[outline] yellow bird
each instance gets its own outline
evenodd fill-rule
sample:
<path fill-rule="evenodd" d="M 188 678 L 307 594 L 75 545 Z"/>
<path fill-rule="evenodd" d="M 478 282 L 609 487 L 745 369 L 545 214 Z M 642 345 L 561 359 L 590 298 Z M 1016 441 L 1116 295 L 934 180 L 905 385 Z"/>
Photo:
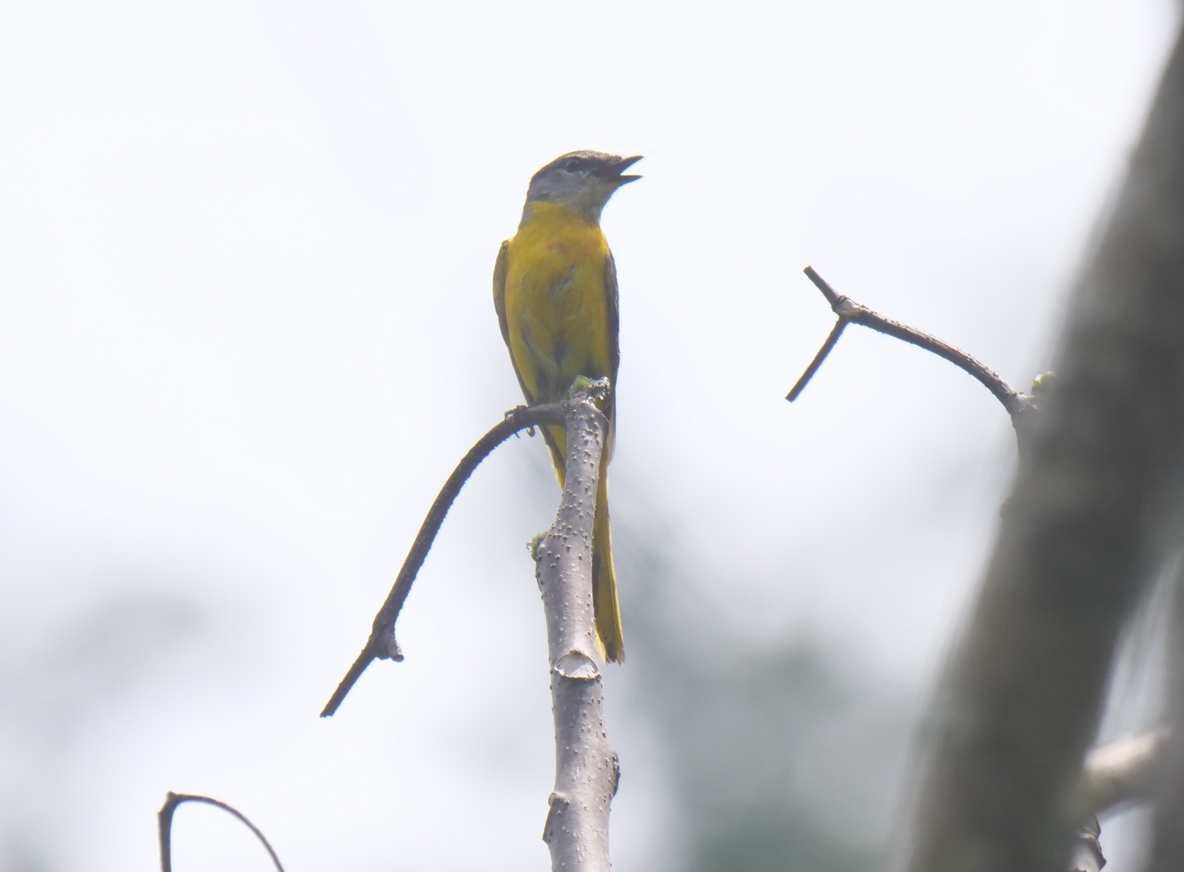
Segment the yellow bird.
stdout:
<path fill-rule="evenodd" d="M 615 427 L 615 396 L 619 358 L 618 335 L 618 288 L 614 261 L 599 223 L 603 207 L 618 188 L 641 177 L 622 174 L 642 156 L 624 157 L 593 151 L 577 151 L 563 155 L 539 170 L 531 179 L 521 222 L 514 237 L 502 243 L 494 270 L 493 293 L 501 330 L 527 404 L 564 401 L 577 377 L 608 378 L 611 387 L 602 407 L 610 425 L 599 478 L 593 533 L 593 591 L 597 633 L 606 661 L 621 662 L 624 656 L 622 632 L 611 549 L 607 495 L 607 467 L 611 457 Z M 542 427 L 561 486 L 565 475 L 566 437 L 563 427 Z"/>

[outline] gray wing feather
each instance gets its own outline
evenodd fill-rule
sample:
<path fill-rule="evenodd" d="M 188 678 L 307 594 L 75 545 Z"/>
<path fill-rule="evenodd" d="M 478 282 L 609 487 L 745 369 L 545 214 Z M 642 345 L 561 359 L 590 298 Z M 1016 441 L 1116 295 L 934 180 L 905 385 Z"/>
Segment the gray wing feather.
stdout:
<path fill-rule="evenodd" d="M 535 398 L 527 388 L 518 369 L 517 363 L 513 360 L 505 302 L 505 295 L 508 265 L 509 240 L 502 242 L 496 261 L 493 277 L 493 297 L 502 336 L 507 347 L 511 352 L 511 361 L 518 381 L 528 405 L 535 403 Z"/>

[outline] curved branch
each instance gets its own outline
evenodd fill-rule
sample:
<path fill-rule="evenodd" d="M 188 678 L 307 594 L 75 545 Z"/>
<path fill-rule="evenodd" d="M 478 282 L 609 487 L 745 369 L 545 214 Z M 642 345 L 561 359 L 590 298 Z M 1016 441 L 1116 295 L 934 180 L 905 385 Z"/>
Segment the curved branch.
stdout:
<path fill-rule="evenodd" d="M 171 854 L 171 828 L 175 810 L 181 803 L 194 802 L 211 805 L 221 809 L 234 816 L 252 831 L 265 848 L 278 872 L 285 872 L 276 853 L 262 832 L 246 816 L 230 805 L 214 798 L 198 795 L 176 794 L 170 791 L 166 797 L 166 801 L 158 813 L 158 827 L 162 872 L 171 872 L 172 867 Z"/>
<path fill-rule="evenodd" d="M 507 413 L 504 420 L 490 430 L 467 453 L 447 480 L 428 512 L 387 597 L 374 619 L 371 633 L 365 645 L 321 713 L 320 717 L 329 717 L 335 713 L 350 690 L 371 662 L 376 659 L 402 660 L 403 656 L 395 637 L 394 627 L 401 609 L 416 577 L 452 504 L 472 472 L 494 449 L 512 435 L 522 430 L 546 424 L 564 425 L 565 413 L 561 404 L 519 406 Z"/>
<path fill-rule="evenodd" d="M 1032 398 L 1014 389 L 1000 376 L 980 361 L 963 351 L 925 332 L 881 315 L 837 292 L 811 267 L 807 266 L 803 271 L 823 294 L 839 319 L 825 343 L 786 398 L 791 402 L 797 398 L 835 345 L 847 323 L 856 323 L 922 348 L 954 364 L 978 380 L 1001 402 L 1015 425 L 1023 412 L 1032 407 Z"/>

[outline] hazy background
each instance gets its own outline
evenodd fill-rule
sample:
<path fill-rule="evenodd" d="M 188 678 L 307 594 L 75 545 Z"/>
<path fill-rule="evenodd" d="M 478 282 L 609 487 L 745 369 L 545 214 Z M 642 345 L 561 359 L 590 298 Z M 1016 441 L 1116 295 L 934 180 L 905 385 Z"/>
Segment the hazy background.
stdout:
<path fill-rule="evenodd" d="M 1062 0 L 714 3 L 61 2 L 0 2 L 0 871 L 150 870 L 156 866 L 155 813 L 167 791 L 209 793 L 238 806 L 268 833 L 290 870 L 545 870 L 542 828 L 553 765 L 543 623 L 525 542 L 548 525 L 557 493 L 540 440 L 512 440 L 479 469 L 449 518 L 398 625 L 407 662 L 374 665 L 333 720 L 315 716 L 357 651 L 431 499 L 461 453 L 520 396 L 490 305 L 490 274 L 499 242 L 514 232 L 529 174 L 565 150 L 589 147 L 645 156 L 642 181 L 620 192 L 603 217 L 620 272 L 622 362 L 612 500 L 629 663 L 607 671 L 608 723 L 624 769 L 612 820 L 618 871 L 869 870 L 892 845 L 912 728 L 976 581 L 1015 450 L 1005 412 L 970 378 L 923 352 L 854 327 L 796 405 L 782 399 L 830 328 L 833 315 L 799 270 L 810 262 L 843 293 L 969 349 L 1021 388 L 1047 366 L 1062 295 L 1133 141 L 1177 19 L 1169 0 Z M 213 809 L 185 806 L 176 817 L 177 870 L 265 870 L 268 860 L 238 825 Z M 1137 869 L 1140 816 L 1103 822 L 1113 872 Z M 1145 688 L 1129 679 L 1105 729 L 1120 733 L 1148 719 Z"/>

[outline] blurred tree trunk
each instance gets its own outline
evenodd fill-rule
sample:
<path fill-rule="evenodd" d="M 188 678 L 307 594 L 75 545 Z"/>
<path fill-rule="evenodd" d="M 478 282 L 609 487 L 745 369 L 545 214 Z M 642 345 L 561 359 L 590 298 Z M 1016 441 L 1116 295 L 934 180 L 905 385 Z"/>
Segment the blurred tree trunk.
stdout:
<path fill-rule="evenodd" d="M 1173 594 L 1171 636 L 1169 643 L 1167 702 L 1166 708 L 1172 728 L 1167 740 L 1167 747 L 1157 780 L 1154 838 L 1151 860 L 1147 867 L 1147 872 L 1176 872 L 1184 866 L 1184 561 L 1177 572 Z"/>
<path fill-rule="evenodd" d="M 1116 203 L 1076 285 L 1055 364 L 1056 378 L 1026 434 L 1013 490 L 969 625 L 948 666 L 933 714 L 933 742 L 916 809 L 910 867 L 913 872 L 1063 871 L 1085 812 L 1075 787 L 1085 753 L 1093 738 L 1118 633 L 1147 579 L 1162 563 L 1164 520 L 1177 500 L 1177 474 L 1184 436 L 1184 52 L 1177 41 Z"/>

